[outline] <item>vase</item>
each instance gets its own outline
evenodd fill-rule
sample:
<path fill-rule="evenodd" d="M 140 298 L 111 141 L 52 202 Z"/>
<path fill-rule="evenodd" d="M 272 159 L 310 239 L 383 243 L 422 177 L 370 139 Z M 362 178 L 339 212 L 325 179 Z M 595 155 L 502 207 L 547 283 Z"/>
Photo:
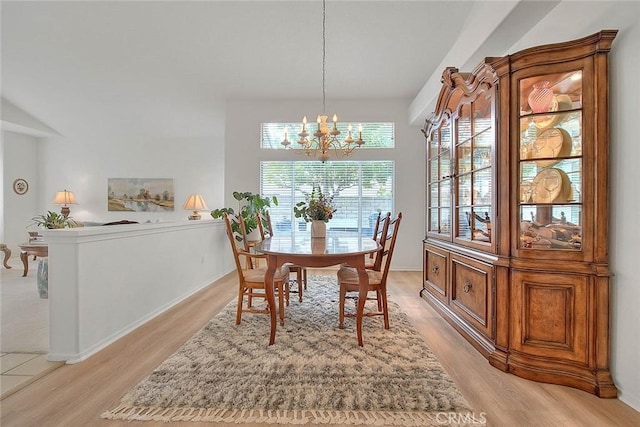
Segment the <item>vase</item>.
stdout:
<path fill-rule="evenodd" d="M 246 234 L 246 237 L 249 242 L 253 242 L 260 241 L 261 239 L 260 229 L 256 228 Z"/>
<path fill-rule="evenodd" d="M 40 258 L 38 262 L 37 277 L 36 283 L 38 291 L 40 298 L 44 299 L 48 299 L 48 258 Z"/>
<path fill-rule="evenodd" d="M 322 254 L 326 253 L 326 238 L 313 238 L 311 241 L 311 250 L 312 254 Z"/>
<path fill-rule="evenodd" d="M 554 101 L 554 95 L 553 90 L 549 88 L 549 81 L 543 81 L 538 83 L 533 84 L 533 89 L 528 97 L 528 102 L 534 114 L 535 113 L 541 113 L 548 112 L 553 108 L 551 108 Z"/>
<path fill-rule="evenodd" d="M 311 237 L 314 238 L 326 238 L 326 224 L 324 221 L 318 220 L 313 220 L 311 223 Z"/>

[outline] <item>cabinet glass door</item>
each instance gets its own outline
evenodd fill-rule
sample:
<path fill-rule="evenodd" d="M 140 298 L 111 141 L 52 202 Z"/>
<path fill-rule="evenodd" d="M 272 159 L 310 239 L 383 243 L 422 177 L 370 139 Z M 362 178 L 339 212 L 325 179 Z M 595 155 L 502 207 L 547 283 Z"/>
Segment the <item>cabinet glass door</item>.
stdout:
<path fill-rule="evenodd" d="M 452 174 L 451 161 L 451 128 L 447 123 L 430 133 L 428 152 L 428 162 L 429 174 L 427 183 L 429 200 L 428 201 L 428 232 L 443 235 L 451 235 L 451 178 Z"/>
<path fill-rule="evenodd" d="M 492 239 L 491 229 L 493 197 L 493 151 L 495 143 L 495 135 L 493 123 L 491 98 L 482 93 L 473 103 L 462 105 L 457 122 L 456 163 L 457 168 L 456 175 L 457 194 L 456 205 L 456 238 L 469 241 L 490 243 Z"/>
<path fill-rule="evenodd" d="M 582 249 L 582 199 L 583 187 L 582 128 L 583 124 L 582 93 L 582 70 L 533 77 L 520 80 L 519 87 L 520 110 L 519 117 L 519 182 L 520 248 L 569 250 L 574 251 Z"/>

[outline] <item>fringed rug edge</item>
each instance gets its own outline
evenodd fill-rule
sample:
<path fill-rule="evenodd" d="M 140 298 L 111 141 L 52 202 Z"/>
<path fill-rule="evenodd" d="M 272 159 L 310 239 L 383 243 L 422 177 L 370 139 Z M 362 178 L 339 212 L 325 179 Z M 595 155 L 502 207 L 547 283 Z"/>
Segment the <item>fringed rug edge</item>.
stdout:
<path fill-rule="evenodd" d="M 485 422 L 479 423 L 471 412 L 444 411 L 440 412 L 423 412 L 411 411 L 407 412 L 387 411 L 346 411 L 324 410 L 243 410 L 221 409 L 191 408 L 167 408 L 137 407 L 121 405 L 102 414 L 100 418 L 114 420 L 139 421 L 158 421 L 169 422 L 182 421 L 205 422 L 242 423 L 292 424 L 360 425 L 397 426 L 415 427 L 422 426 L 484 426 Z"/>

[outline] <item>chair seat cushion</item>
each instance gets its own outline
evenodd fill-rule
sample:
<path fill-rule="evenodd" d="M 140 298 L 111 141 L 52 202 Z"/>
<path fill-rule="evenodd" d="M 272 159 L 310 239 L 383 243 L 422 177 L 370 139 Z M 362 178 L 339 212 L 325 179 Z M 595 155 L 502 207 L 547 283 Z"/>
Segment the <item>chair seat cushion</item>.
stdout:
<path fill-rule="evenodd" d="M 374 269 L 375 267 L 375 260 L 369 260 L 365 261 L 365 269 Z M 350 265 L 345 263 L 343 265 L 348 267 Z"/>
<path fill-rule="evenodd" d="M 243 277 L 246 282 L 253 282 L 255 283 L 264 282 L 264 278 L 267 270 L 266 268 L 258 268 L 254 269 L 243 270 Z M 289 275 L 289 269 L 287 265 L 283 265 L 280 269 L 275 272 L 274 276 L 274 280 L 279 282 Z"/>
<path fill-rule="evenodd" d="M 303 266 L 290 263 L 285 263 L 284 265 L 288 267 L 291 272 L 296 272 L 296 271 L 304 269 L 306 267 L 303 267 Z"/>
<path fill-rule="evenodd" d="M 353 285 L 357 287 L 359 284 L 359 279 L 357 271 L 358 270 L 353 267 L 342 265 L 337 273 L 338 279 L 341 284 Z M 382 273 L 378 271 L 370 270 L 366 270 L 369 280 L 369 285 L 380 285 L 382 278 Z"/>

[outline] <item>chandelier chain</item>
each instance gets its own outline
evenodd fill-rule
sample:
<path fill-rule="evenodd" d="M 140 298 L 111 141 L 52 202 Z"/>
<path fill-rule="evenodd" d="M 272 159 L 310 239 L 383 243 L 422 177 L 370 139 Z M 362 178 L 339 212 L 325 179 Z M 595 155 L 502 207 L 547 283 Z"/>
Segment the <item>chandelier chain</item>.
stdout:
<path fill-rule="evenodd" d="M 337 115 L 333 114 L 332 125 L 327 123 L 326 106 L 326 0 L 322 0 L 322 110 L 322 114 L 317 116 L 317 129 L 311 133 L 307 130 L 307 117 L 304 116 L 302 122 L 302 128 L 298 136 L 301 138 L 297 141 L 303 153 L 310 156 L 312 155 L 318 158 L 324 163 L 330 158 L 330 152 L 334 150 L 336 157 L 341 157 L 348 156 L 357 147 L 362 146 L 365 142 L 362 138 L 362 124 L 359 125 L 357 133 L 357 139 L 354 138 L 351 124 L 348 125 L 347 136 L 344 140 L 337 139 L 341 132 L 338 128 Z M 285 148 L 289 148 L 292 142 L 288 140 L 288 131 L 285 125 L 284 134 L 284 138 L 281 143 Z"/>
<path fill-rule="evenodd" d="M 322 83 L 323 105 L 323 114 L 326 114 L 326 102 L 325 79 L 325 74 L 326 52 L 326 0 L 323 0 L 322 38 L 322 43 L 323 41 L 322 48 L 323 53 L 322 62 Z"/>

